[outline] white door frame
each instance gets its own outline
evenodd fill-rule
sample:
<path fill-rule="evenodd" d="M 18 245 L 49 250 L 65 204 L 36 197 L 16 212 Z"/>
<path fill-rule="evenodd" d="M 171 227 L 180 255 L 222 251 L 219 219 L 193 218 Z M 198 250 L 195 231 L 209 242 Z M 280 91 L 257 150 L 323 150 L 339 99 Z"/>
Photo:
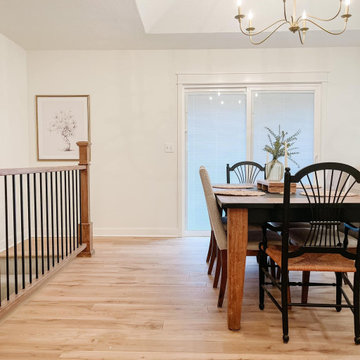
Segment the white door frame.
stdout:
<path fill-rule="evenodd" d="M 186 232 L 186 159 L 186 117 L 186 94 L 189 92 L 194 92 L 218 89 L 225 91 L 237 90 L 245 88 L 247 93 L 247 123 L 247 141 L 247 158 L 252 159 L 251 139 L 252 109 L 252 98 L 251 93 L 254 91 L 314 91 L 314 162 L 321 161 L 321 126 L 326 115 L 325 111 L 326 107 L 326 87 L 328 79 L 328 73 L 320 72 L 303 73 L 299 72 L 292 73 L 253 73 L 231 74 L 177 74 L 178 102 L 178 136 L 177 140 L 178 156 L 178 207 L 177 211 L 178 215 L 178 225 L 180 236 L 207 236 L 209 232 Z"/>

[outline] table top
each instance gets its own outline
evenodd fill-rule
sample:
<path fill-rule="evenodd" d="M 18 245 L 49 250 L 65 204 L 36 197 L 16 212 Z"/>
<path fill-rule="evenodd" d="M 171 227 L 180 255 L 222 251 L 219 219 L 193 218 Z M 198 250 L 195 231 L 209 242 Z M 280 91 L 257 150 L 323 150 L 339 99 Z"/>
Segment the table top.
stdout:
<path fill-rule="evenodd" d="M 266 193 L 265 196 L 236 196 L 216 195 L 218 203 L 221 208 L 246 208 L 273 207 L 278 206 L 283 204 L 283 194 L 274 194 Z M 307 205 L 308 201 L 306 196 L 300 194 L 301 190 L 297 190 L 296 194 L 291 195 L 290 199 L 290 203 L 301 206 L 302 205 Z M 360 194 L 356 194 L 356 196 L 349 196 L 345 199 L 344 204 L 355 205 L 356 207 L 360 206 Z"/>

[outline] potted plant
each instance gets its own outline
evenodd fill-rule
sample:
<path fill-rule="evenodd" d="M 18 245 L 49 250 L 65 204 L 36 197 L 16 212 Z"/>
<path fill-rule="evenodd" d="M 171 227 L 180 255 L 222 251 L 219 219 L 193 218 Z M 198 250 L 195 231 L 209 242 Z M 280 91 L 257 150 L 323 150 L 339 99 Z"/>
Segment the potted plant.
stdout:
<path fill-rule="evenodd" d="M 300 129 L 296 131 L 293 135 L 289 136 L 287 132 L 282 130 L 279 124 L 278 132 L 277 134 L 268 127 L 265 127 L 268 133 L 269 144 L 265 145 L 263 150 L 272 156 L 272 160 L 266 164 L 266 180 L 280 181 L 283 177 L 284 171 L 284 166 L 278 159 L 285 156 L 285 164 L 287 167 L 287 159 L 291 160 L 295 164 L 299 166 L 297 162 L 293 158 L 294 155 L 299 154 L 299 152 L 295 151 L 298 148 L 293 146 L 297 140 L 297 138 L 301 131 Z"/>

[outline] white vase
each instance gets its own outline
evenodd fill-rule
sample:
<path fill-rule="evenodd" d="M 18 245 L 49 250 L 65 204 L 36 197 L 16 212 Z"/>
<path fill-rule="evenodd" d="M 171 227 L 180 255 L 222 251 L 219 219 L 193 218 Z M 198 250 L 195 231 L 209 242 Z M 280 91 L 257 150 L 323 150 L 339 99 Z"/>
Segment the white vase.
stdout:
<path fill-rule="evenodd" d="M 284 173 L 284 165 L 276 159 L 273 160 L 266 164 L 266 180 L 277 181 L 281 181 L 283 177 Z"/>

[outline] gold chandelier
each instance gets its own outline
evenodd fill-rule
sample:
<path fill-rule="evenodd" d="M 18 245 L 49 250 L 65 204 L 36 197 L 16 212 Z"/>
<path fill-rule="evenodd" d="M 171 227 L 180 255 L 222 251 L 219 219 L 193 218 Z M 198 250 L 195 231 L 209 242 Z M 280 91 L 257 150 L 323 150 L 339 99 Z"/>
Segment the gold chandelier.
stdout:
<path fill-rule="evenodd" d="M 253 12 L 250 10 L 247 16 L 241 12 L 241 5 L 242 1 L 238 0 L 237 5 L 239 14 L 234 17 L 238 20 L 241 32 L 246 36 L 247 36 L 252 44 L 257 45 L 264 43 L 268 39 L 278 30 L 285 25 L 289 25 L 289 30 L 294 34 L 298 33 L 301 44 L 304 44 L 306 34 L 309 29 L 308 25 L 313 25 L 331 35 L 338 35 L 343 34 L 346 30 L 349 18 L 352 16 L 349 12 L 350 0 L 339 0 L 340 2 L 338 10 L 336 14 L 330 18 L 324 19 L 309 15 L 304 10 L 302 16 L 297 17 L 296 12 L 296 0 L 293 0 L 293 11 L 290 17 L 288 15 L 286 0 L 283 0 L 283 9 L 284 11 L 283 18 L 279 20 L 259 31 L 255 31 L 255 27 L 253 25 Z M 344 20 L 344 26 L 342 30 L 338 32 L 329 31 L 317 22 L 329 22 L 339 17 L 342 11 L 344 5 L 344 11 L 341 16 Z M 268 30 L 272 30 L 266 37 L 259 41 L 255 41 L 252 39 Z M 247 17 L 248 25 L 244 31 L 243 27 L 243 23 Z"/>

